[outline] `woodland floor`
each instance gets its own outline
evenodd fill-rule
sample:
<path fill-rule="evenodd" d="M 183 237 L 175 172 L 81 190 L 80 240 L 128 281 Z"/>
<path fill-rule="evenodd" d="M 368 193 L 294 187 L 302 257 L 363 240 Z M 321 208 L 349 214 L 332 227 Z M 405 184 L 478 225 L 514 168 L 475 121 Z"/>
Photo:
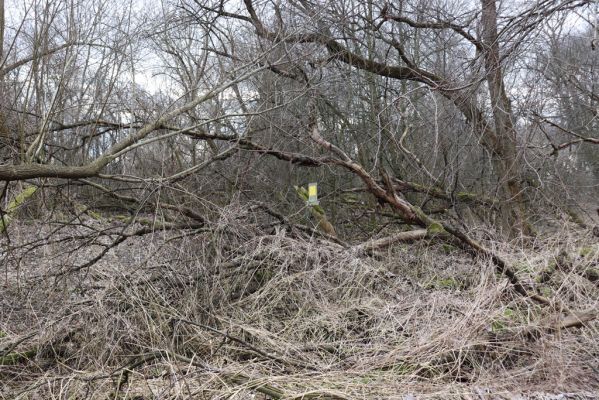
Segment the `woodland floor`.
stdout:
<path fill-rule="evenodd" d="M 402 399 L 599 399 L 599 322 L 595 320 L 582 327 L 554 331 L 548 328 L 568 310 L 597 309 L 599 302 L 599 282 L 592 277 L 599 269 L 599 244 L 590 231 L 569 226 L 524 246 L 487 240 L 478 232 L 470 232 L 506 258 L 529 288 L 557 301 L 553 307 L 541 306 L 517 294 L 486 259 L 474 259 L 459 250 L 431 240 L 395 245 L 381 253 L 366 256 L 351 246 L 340 245 L 251 213 L 229 208 L 210 229 L 157 231 L 138 236 L 141 225 L 85 216 L 57 225 L 41 221 L 14 223 L 10 228 L 10 243 L 3 237 L 0 267 L 0 399 L 261 399 L 265 398 Z M 117 234 L 138 232 L 110 250 L 94 263 L 89 262 L 118 238 Z"/>

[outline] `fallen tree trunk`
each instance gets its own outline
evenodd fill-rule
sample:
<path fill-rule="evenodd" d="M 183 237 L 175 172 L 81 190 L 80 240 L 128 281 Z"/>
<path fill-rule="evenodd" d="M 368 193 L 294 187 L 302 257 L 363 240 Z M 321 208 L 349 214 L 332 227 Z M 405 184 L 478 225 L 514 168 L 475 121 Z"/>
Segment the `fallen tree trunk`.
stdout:
<path fill-rule="evenodd" d="M 599 310 L 595 309 L 591 309 L 584 311 L 578 312 L 574 312 L 560 320 L 559 322 L 555 324 L 550 326 L 549 330 L 554 331 L 562 330 L 569 328 L 582 327 L 587 323 L 593 321 L 599 317 Z"/>
<path fill-rule="evenodd" d="M 38 188 L 35 186 L 27 186 L 18 194 L 15 197 L 8 205 L 6 210 L 0 214 L 0 233 L 4 232 L 8 227 L 9 223 L 14 219 L 14 215 L 17 209 L 23 204 L 31 197 L 35 194 Z"/>
<path fill-rule="evenodd" d="M 458 246 L 471 254 L 488 258 L 492 261 L 498 272 L 506 276 L 516 291 L 523 296 L 534 300 L 542 304 L 549 305 L 553 304 L 550 300 L 540 295 L 528 292 L 509 265 L 503 258 L 470 237 L 465 233 L 445 223 L 433 219 L 427 215 L 419 208 L 397 195 L 392 184 L 387 185 L 387 188 L 383 188 L 374 177 L 359 164 L 355 162 L 342 150 L 322 137 L 314 113 L 310 128 L 309 134 L 312 140 L 323 148 L 331 152 L 338 157 L 332 161 L 336 164 L 342 166 L 358 176 L 367 186 L 371 194 L 381 201 L 390 205 L 406 223 L 426 228 L 428 235 L 434 235 L 450 243 Z"/>
<path fill-rule="evenodd" d="M 361 253 L 367 253 L 385 248 L 399 242 L 406 243 L 413 242 L 427 237 L 428 233 L 427 229 L 419 229 L 405 232 L 401 232 L 384 238 L 371 240 L 353 247 L 354 250 Z"/>

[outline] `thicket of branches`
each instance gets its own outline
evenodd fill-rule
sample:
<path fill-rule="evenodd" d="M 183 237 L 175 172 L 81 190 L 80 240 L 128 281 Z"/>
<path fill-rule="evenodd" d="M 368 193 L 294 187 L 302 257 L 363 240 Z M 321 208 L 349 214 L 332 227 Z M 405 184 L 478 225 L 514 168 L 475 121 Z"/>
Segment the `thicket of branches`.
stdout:
<path fill-rule="evenodd" d="M 0 373 L 6 393 L 100 396 L 108 390 L 116 397 L 138 392 L 139 378 L 159 380 L 161 368 L 169 370 L 171 396 L 243 396 L 245 389 L 280 398 L 293 396 L 359 398 L 371 383 L 380 398 L 411 391 L 434 391 L 445 385 L 491 386 L 512 391 L 520 385 L 557 390 L 597 387 L 597 329 L 599 140 L 599 4 L 592 0 L 494 1 L 220 0 L 108 1 L 74 0 L 0 0 L 0 236 L 3 293 L 0 297 Z M 306 183 L 318 182 L 320 206 L 307 206 Z M 185 388 L 193 371 L 206 381 Z M 436 313 L 435 302 L 447 303 Z"/>

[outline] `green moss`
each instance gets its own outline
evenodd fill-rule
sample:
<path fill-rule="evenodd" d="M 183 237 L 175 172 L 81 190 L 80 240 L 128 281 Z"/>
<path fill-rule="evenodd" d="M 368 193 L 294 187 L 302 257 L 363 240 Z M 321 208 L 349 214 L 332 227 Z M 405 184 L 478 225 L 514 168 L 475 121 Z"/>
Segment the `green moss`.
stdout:
<path fill-rule="evenodd" d="M 579 225 L 584 226 L 585 224 L 584 222 L 578 214 L 573 210 L 569 208 L 566 211 L 567 214 L 573 222 Z"/>
<path fill-rule="evenodd" d="M 473 201 L 477 199 L 477 197 L 475 194 L 466 192 L 458 192 L 456 195 L 457 199 L 463 201 Z"/>
<path fill-rule="evenodd" d="M 517 309 L 506 307 L 502 311 L 500 316 L 491 323 L 491 330 L 496 333 L 506 331 L 508 327 L 514 323 L 527 323 L 527 318 Z"/>
<path fill-rule="evenodd" d="M 8 354 L 4 356 L 0 357 L 0 365 L 13 365 L 18 363 L 32 358 L 36 356 L 37 351 L 34 349 L 21 353 L 17 352 Z"/>
<path fill-rule="evenodd" d="M 518 262 L 514 264 L 513 267 L 517 272 L 524 273 L 531 273 L 534 271 L 533 266 L 526 262 Z"/>
<path fill-rule="evenodd" d="M 544 283 L 549 281 L 555 272 L 557 268 L 557 264 L 555 260 L 551 262 L 550 262 L 547 267 L 543 269 L 540 273 L 534 280 L 538 283 Z"/>
<path fill-rule="evenodd" d="M 15 211 L 23 204 L 39 189 L 35 186 L 29 186 L 25 188 L 18 194 L 15 197 L 8 205 L 4 214 L 0 220 L 0 233 L 4 232 L 12 220 L 13 220 Z"/>
<path fill-rule="evenodd" d="M 430 218 L 423 212 L 421 208 L 415 206 L 414 208 L 413 206 L 413 211 L 416 215 L 421 221 L 430 221 Z"/>
<path fill-rule="evenodd" d="M 437 234 L 445 233 L 446 232 L 442 225 L 441 224 L 437 222 L 432 222 L 427 228 L 427 232 L 432 235 Z"/>
<path fill-rule="evenodd" d="M 360 198 L 357 195 L 353 194 L 345 194 L 342 198 L 345 203 L 350 204 L 356 204 L 360 202 Z"/>
<path fill-rule="evenodd" d="M 100 220 L 102 219 L 102 215 L 99 213 L 92 210 L 88 210 L 87 214 L 92 218 L 96 220 Z"/>
<path fill-rule="evenodd" d="M 579 249 L 579 255 L 582 257 L 593 256 L 596 252 L 597 249 L 595 247 L 591 246 L 586 246 Z"/>
<path fill-rule="evenodd" d="M 309 196 L 308 193 L 307 189 L 306 189 L 303 187 L 298 186 L 294 186 L 294 188 L 296 191 L 299 197 L 305 201 L 308 201 Z"/>
<path fill-rule="evenodd" d="M 449 244 L 444 243 L 443 245 L 442 243 L 442 249 L 445 254 L 450 254 L 457 250 L 457 248 L 456 247 Z"/>
<path fill-rule="evenodd" d="M 493 321 L 491 325 L 491 331 L 495 333 L 499 333 L 505 331 L 507 328 L 505 324 L 503 322 L 499 321 Z"/>
<path fill-rule="evenodd" d="M 440 288 L 451 289 L 455 289 L 459 288 L 459 284 L 455 279 L 451 278 L 444 278 L 446 279 L 441 279 L 437 282 L 437 286 Z"/>
<path fill-rule="evenodd" d="M 392 369 L 393 373 L 397 375 L 409 375 L 415 372 L 417 368 L 413 365 L 406 363 L 399 363 L 401 364 L 394 365 Z"/>
<path fill-rule="evenodd" d="M 20 193 L 10 202 L 7 208 L 7 212 L 10 213 L 20 206 L 37 191 L 38 188 L 34 186 L 28 186 Z"/>
<path fill-rule="evenodd" d="M 334 226 L 330 223 L 326 216 L 324 209 L 318 205 L 309 205 L 309 210 L 313 217 L 317 220 L 318 224 L 318 228 L 323 232 L 329 235 L 333 236 L 337 236 Z M 303 200 L 307 202 L 309 198 L 308 190 L 303 187 L 294 186 L 295 189 L 299 197 Z"/>
<path fill-rule="evenodd" d="M 137 217 L 136 222 L 142 225 L 155 227 L 156 229 L 160 229 L 160 226 L 162 226 L 161 221 L 157 221 L 152 219 L 146 218 L 138 218 Z"/>
<path fill-rule="evenodd" d="M 260 284 L 263 284 L 271 280 L 274 276 L 273 271 L 267 268 L 261 268 L 257 270 L 256 271 L 254 275 L 255 280 Z"/>
<path fill-rule="evenodd" d="M 511 321 L 515 319 L 515 313 L 513 309 L 507 307 L 502 311 L 502 315 L 499 319 L 495 320 L 491 323 L 491 330 L 496 333 L 502 332 L 506 330 L 508 326 L 508 321 Z"/>
<path fill-rule="evenodd" d="M 294 186 L 295 189 L 298 195 L 303 201 L 307 202 L 309 198 L 308 190 L 304 187 Z M 315 212 L 321 216 L 325 214 L 324 210 L 321 206 L 317 205 L 314 205 L 310 207 L 313 212 Z"/>
<path fill-rule="evenodd" d="M 514 319 L 515 315 L 515 311 L 512 309 L 508 307 L 506 307 L 503 311 L 503 316 L 510 319 Z"/>
<path fill-rule="evenodd" d="M 448 276 L 447 278 L 436 278 L 423 285 L 426 289 L 451 290 L 456 290 L 461 288 L 462 284 L 457 280 Z"/>
<path fill-rule="evenodd" d="M 0 220 L 0 233 L 4 232 L 6 228 L 10 223 L 12 219 L 9 215 L 4 214 Z"/>

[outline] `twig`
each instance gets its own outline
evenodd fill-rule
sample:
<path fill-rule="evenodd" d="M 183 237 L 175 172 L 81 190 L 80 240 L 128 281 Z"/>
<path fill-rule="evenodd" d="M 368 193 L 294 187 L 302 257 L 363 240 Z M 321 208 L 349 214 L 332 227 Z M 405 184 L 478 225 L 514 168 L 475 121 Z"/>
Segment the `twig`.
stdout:
<path fill-rule="evenodd" d="M 264 351 L 241 339 L 219 330 L 209 326 L 188 320 L 179 318 L 173 318 L 173 320 L 196 326 L 210 331 L 221 335 L 230 340 L 240 344 L 248 348 L 252 351 L 266 358 L 271 359 L 278 362 L 286 365 L 290 365 L 304 369 L 308 369 L 316 371 L 317 369 L 316 367 L 307 364 L 284 359 L 276 355 L 271 354 Z"/>

